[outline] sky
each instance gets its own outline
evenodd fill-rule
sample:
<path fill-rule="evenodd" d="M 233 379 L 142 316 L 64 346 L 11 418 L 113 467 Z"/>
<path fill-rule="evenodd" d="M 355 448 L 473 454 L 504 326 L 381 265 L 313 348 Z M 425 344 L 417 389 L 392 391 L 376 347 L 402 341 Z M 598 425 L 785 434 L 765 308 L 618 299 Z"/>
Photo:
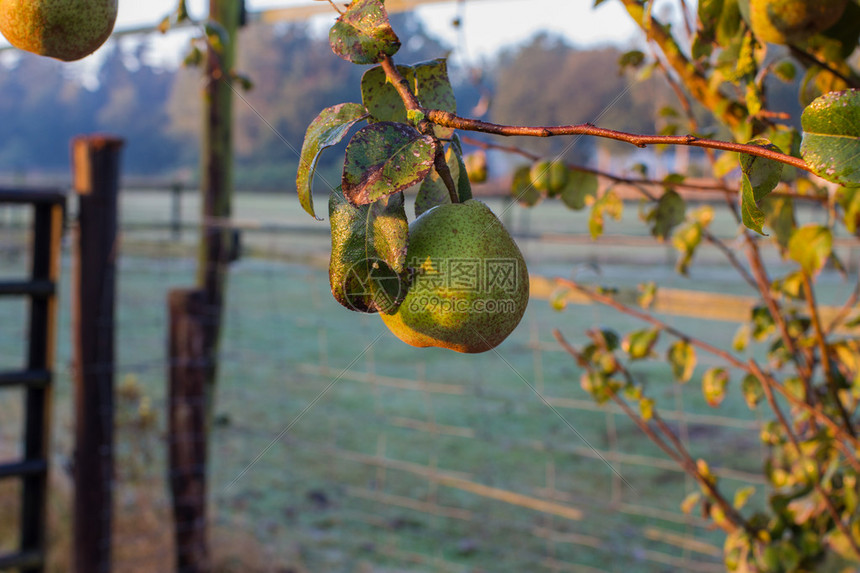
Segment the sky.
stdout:
<path fill-rule="evenodd" d="M 467 61 L 475 62 L 492 55 L 500 49 L 520 44 L 540 31 L 550 31 L 560 34 L 577 46 L 590 46 L 608 43 L 627 43 L 635 33 L 635 28 L 618 2 L 608 1 L 593 10 L 593 0 L 468 0 L 423 6 L 417 10 L 429 30 L 456 48 L 455 56 Z M 119 30 L 156 24 L 176 7 L 177 0 L 148 0 L 144 2 L 132 0 L 119 0 L 119 14 L 115 29 Z M 246 0 L 248 9 L 252 11 L 318 3 L 307 0 Z M 163 59 L 169 62 L 179 57 L 186 42 L 184 37 L 160 42 Z M 197 19 L 205 17 L 208 2 L 204 0 L 188 0 L 190 14 Z M 332 9 L 332 14 L 315 18 L 311 24 L 321 30 L 327 29 L 336 16 Z M 452 21 L 459 16 L 463 25 L 459 31 L 452 26 Z"/>

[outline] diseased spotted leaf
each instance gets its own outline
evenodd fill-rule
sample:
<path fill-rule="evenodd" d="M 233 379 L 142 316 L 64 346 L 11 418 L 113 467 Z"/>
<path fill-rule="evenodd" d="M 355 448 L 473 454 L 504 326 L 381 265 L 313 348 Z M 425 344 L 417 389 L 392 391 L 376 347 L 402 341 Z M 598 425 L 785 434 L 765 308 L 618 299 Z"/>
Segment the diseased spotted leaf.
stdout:
<path fill-rule="evenodd" d="M 850 187 L 860 186 L 860 111 L 860 90 L 852 89 L 844 91 L 828 93 L 814 100 L 804 111 L 801 118 L 803 133 L 801 148 L 801 154 L 804 159 L 819 176 L 829 181 Z"/>
<path fill-rule="evenodd" d="M 400 48 L 400 41 L 393 30 L 383 4 L 380 0 L 353 0 L 344 14 L 339 17 L 329 33 L 330 44 L 335 54 L 348 61 L 358 64 L 372 64 L 381 62 L 385 57 L 394 55 Z"/>
<path fill-rule="evenodd" d="M 393 85 L 387 79 L 385 72 L 381 66 L 376 66 L 367 70 L 363 75 L 361 81 L 362 102 L 374 121 L 387 121 L 403 123 L 407 123 L 407 112 L 402 99 Z M 398 65 L 397 69 L 412 87 L 414 83 L 413 68 L 409 66 Z"/>
<path fill-rule="evenodd" d="M 340 142 L 355 123 L 365 117 L 366 112 L 363 106 L 353 103 L 344 103 L 327 108 L 321 112 L 311 123 L 307 130 L 300 155 L 300 159 L 296 182 L 299 199 L 302 206 L 311 216 L 316 217 L 313 206 L 312 184 L 318 159 L 323 150 Z"/>
<path fill-rule="evenodd" d="M 431 137 L 422 135 L 415 129 L 405 124 L 390 122 L 379 122 L 364 127 L 355 134 L 346 149 L 342 183 L 344 196 L 354 205 L 370 203 L 386 195 L 398 192 L 422 181 L 432 169 L 435 155 L 434 143 Z"/>

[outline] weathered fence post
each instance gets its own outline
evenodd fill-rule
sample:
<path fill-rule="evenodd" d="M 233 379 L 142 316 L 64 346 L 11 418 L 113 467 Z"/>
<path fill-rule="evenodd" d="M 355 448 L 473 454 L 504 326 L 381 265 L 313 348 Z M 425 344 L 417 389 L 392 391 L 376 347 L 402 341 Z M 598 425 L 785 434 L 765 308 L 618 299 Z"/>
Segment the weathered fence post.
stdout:
<path fill-rule="evenodd" d="M 114 319 L 117 252 L 117 207 L 122 139 L 105 136 L 84 136 L 72 140 L 73 185 L 79 196 L 79 213 L 74 242 L 72 320 L 74 352 L 75 411 L 74 496 L 74 570 L 80 573 L 108 573 L 111 569 L 111 545 L 114 424 Z"/>
<path fill-rule="evenodd" d="M 211 346 L 207 341 L 214 317 L 204 292 L 196 289 L 177 289 L 170 292 L 168 299 L 169 315 L 169 386 L 168 393 L 169 479 L 173 501 L 177 563 L 177 571 L 198 573 L 210 570 L 207 537 L 206 486 L 207 450 L 207 387 L 214 363 L 207 350 Z"/>
<path fill-rule="evenodd" d="M 170 292 L 169 300 L 171 333 L 169 345 L 171 438 L 169 468 L 175 520 L 176 560 L 178 570 L 189 573 L 204 573 L 211 570 L 206 537 L 206 451 L 214 400 L 214 388 L 217 371 L 217 355 L 228 268 L 233 250 L 233 236 L 228 223 L 232 213 L 233 169 L 233 146 L 232 142 L 233 92 L 231 74 L 235 62 L 237 34 L 244 10 L 244 0 L 209 0 L 209 20 L 221 24 L 229 40 L 219 48 L 210 45 L 207 51 L 203 110 L 204 118 L 201 142 L 201 233 L 199 242 L 196 289 Z"/>

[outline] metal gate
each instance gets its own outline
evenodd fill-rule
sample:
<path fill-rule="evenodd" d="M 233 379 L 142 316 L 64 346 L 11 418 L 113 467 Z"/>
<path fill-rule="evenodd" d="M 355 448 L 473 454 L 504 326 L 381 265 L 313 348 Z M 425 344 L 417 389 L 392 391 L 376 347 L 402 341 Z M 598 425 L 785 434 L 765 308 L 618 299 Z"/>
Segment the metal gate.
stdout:
<path fill-rule="evenodd" d="M 21 479 L 20 547 L 18 552 L 0 556 L 0 570 L 15 568 L 25 573 L 39 573 L 44 570 L 46 557 L 47 485 L 48 476 L 51 402 L 56 334 L 57 300 L 57 287 L 60 269 L 61 240 L 66 199 L 64 194 L 57 190 L 0 189 L 0 204 L 20 204 L 33 206 L 30 276 L 19 280 L 0 280 L 0 297 L 25 297 L 29 302 L 29 337 L 26 356 L 22 362 L 25 366 L 21 370 L 0 372 L 0 388 L 24 387 L 25 399 L 22 458 L 12 463 L 0 464 L 0 479 Z"/>

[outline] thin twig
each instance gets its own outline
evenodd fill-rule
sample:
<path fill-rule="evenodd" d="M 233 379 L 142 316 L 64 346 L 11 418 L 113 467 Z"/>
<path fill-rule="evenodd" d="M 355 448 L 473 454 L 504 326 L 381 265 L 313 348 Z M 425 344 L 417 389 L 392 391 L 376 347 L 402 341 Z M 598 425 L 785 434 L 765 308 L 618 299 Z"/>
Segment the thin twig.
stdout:
<path fill-rule="evenodd" d="M 680 181 L 625 177 L 585 166 L 569 164 L 568 168 L 575 171 L 591 174 L 608 179 L 613 182 L 633 186 L 637 185 L 660 186 L 664 188 L 681 189 L 706 192 L 710 191 L 727 193 L 735 195 L 739 192 L 737 186 L 730 186 L 721 182 L 717 183 L 693 182 L 686 180 Z M 516 146 L 510 146 L 484 141 L 465 135 L 460 135 L 461 141 L 465 144 L 489 151 L 494 150 L 519 155 L 532 161 L 542 159 L 541 155 Z M 781 189 L 772 191 L 771 196 L 786 197 L 818 203 L 826 203 L 830 200 L 825 196 L 819 196 L 807 195 Z"/>
<path fill-rule="evenodd" d="M 804 269 L 801 273 L 801 278 L 804 295 L 806 299 L 817 345 L 819 349 L 820 361 L 831 396 L 847 430 L 852 437 L 856 437 L 850 415 L 840 399 L 838 386 L 833 373 L 826 336 L 823 330 L 812 284 L 809 274 Z"/>
<path fill-rule="evenodd" d="M 770 388 L 775 389 L 793 406 L 807 412 L 833 432 L 835 440 L 834 442 L 843 454 L 848 462 L 855 470 L 860 471 L 860 460 L 855 452 L 841 440 L 847 440 L 856 448 L 860 448 L 860 442 L 848 434 L 846 430 L 820 409 L 820 406 L 812 406 L 797 397 L 780 384 L 770 375 L 764 372 L 754 360 L 750 360 L 748 364 L 748 371 L 757 378 L 765 389 Z"/>
<path fill-rule="evenodd" d="M 701 485 L 721 508 L 728 519 L 736 527 L 740 527 L 749 532 L 754 532 L 751 526 L 728 502 L 713 482 L 701 473 L 695 461 L 671 429 L 655 412 L 652 417 L 660 432 L 671 441 L 675 449 L 669 446 L 649 425 L 645 419 L 635 413 L 625 400 L 615 392 L 610 390 L 610 395 L 613 400 L 624 412 L 646 435 L 654 443 Z M 553 335 L 565 351 L 573 357 L 579 364 L 583 364 L 587 370 L 593 371 L 585 359 L 564 337 L 558 329 L 553 329 Z M 622 365 L 617 364 L 619 370 L 629 382 L 633 382 L 631 373 Z"/>
<path fill-rule="evenodd" d="M 435 109 L 428 109 L 425 116 L 434 124 L 455 129 L 480 132 L 503 136 L 516 136 L 547 137 L 577 135 L 586 135 L 611 139 L 629 143 L 641 149 L 650 145 L 681 145 L 736 152 L 766 158 L 810 172 L 813 170 L 804 160 L 760 146 L 721 141 L 698 137 L 690 134 L 678 136 L 640 135 L 598 127 L 589 123 L 572 125 L 534 127 L 503 125 L 460 117 L 453 113 Z"/>
<path fill-rule="evenodd" d="M 829 337 L 835 330 L 856 307 L 858 300 L 860 300 L 860 276 L 858 276 L 858 280 L 854 288 L 852 293 L 843 305 L 840 310 L 827 327 L 826 332 Z"/>
<path fill-rule="evenodd" d="M 854 539 L 849 529 L 843 522 L 838 512 L 818 479 L 813 476 L 808 476 L 814 487 L 821 497 L 824 502 L 826 507 L 837 527 L 845 536 L 856 553 L 860 557 L 860 547 Z M 763 384 L 765 395 L 768 402 L 777 417 L 779 424 L 783 427 L 792 446 L 795 450 L 798 460 L 805 460 L 807 457 L 802 450 L 792 427 L 789 423 L 775 399 L 769 384 Z"/>
<path fill-rule="evenodd" d="M 608 296 L 596 292 L 568 279 L 556 278 L 557 283 L 581 293 L 593 301 L 610 307 L 648 323 L 680 339 L 688 341 L 692 345 L 701 349 L 722 359 L 736 368 L 747 370 L 745 363 L 726 351 L 716 347 L 704 341 L 688 335 L 651 315 L 628 306 Z"/>
<path fill-rule="evenodd" d="M 860 88 L 860 83 L 852 78 L 847 76 L 838 70 L 834 68 L 828 63 L 820 59 L 816 56 L 795 45 L 787 45 L 792 55 L 807 66 L 817 66 L 828 72 L 844 82 L 850 87 L 855 89 Z"/>
<path fill-rule="evenodd" d="M 748 284 L 757 290 L 758 286 L 755 280 L 749 272 L 741 263 L 736 255 L 725 243 L 725 242 L 714 235 L 706 229 L 703 232 L 703 237 L 724 254 L 731 264 Z"/>
<path fill-rule="evenodd" d="M 771 293 L 770 288 L 770 281 L 765 270 L 758 247 L 749 235 L 745 234 L 748 248 L 747 252 L 751 270 L 766 306 L 780 333 L 782 340 L 797 366 L 798 372 L 806 387 L 808 400 L 813 400 L 813 395 L 810 388 L 813 368 L 808 356 L 800 352 L 797 347 L 796 342 L 789 332 L 787 324 L 782 314 L 780 306 Z M 800 360 L 801 356 L 805 358 L 805 363 Z"/>

